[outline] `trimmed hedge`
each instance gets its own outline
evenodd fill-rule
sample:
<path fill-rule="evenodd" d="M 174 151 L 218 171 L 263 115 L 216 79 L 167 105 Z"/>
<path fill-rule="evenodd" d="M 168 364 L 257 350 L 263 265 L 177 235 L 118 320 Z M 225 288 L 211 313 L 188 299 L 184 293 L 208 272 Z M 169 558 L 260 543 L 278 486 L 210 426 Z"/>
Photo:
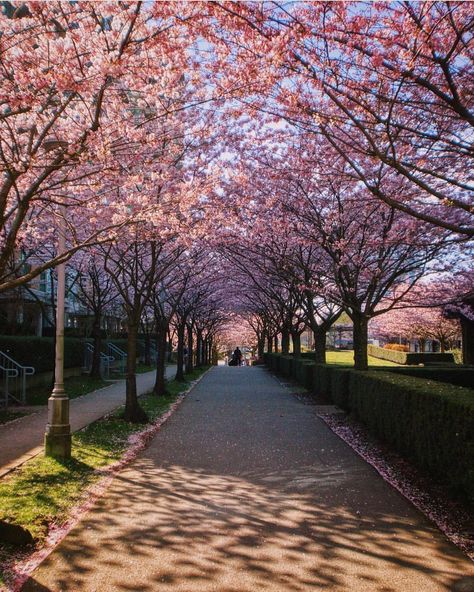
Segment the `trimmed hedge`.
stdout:
<path fill-rule="evenodd" d="M 457 367 L 452 368 L 450 367 L 420 367 L 416 368 L 406 367 L 403 368 L 391 367 L 384 368 L 384 370 L 389 372 L 417 378 L 421 378 L 468 388 L 474 388 L 474 367 L 465 366 Z"/>
<path fill-rule="evenodd" d="M 406 457 L 470 501 L 474 503 L 474 390 L 389 372 L 359 372 L 351 370 L 347 393 L 347 408 L 375 434 L 387 442 Z"/>
<path fill-rule="evenodd" d="M 293 361 L 294 363 L 293 357 L 287 355 L 283 355 L 279 357 L 279 372 L 288 377 L 291 377 L 293 373 L 292 366 L 293 368 Z"/>
<path fill-rule="evenodd" d="M 413 365 L 424 364 L 428 365 L 435 364 L 455 364 L 454 355 L 451 353 L 420 353 L 404 352 L 386 349 L 368 344 L 368 354 L 374 357 L 385 360 L 404 365 Z"/>
<path fill-rule="evenodd" d="M 298 382 L 307 389 L 311 391 L 313 390 L 313 380 L 315 363 L 307 360 L 299 360 L 296 364 L 296 373 L 295 377 Z"/>
<path fill-rule="evenodd" d="M 37 374 L 54 370 L 55 356 L 54 339 L 49 337 L 23 336 L 0 336 L 0 350 L 22 365 L 33 366 Z M 84 365 L 84 340 L 79 338 L 72 338 L 66 337 L 65 341 L 64 364 L 65 368 L 80 367 Z"/>

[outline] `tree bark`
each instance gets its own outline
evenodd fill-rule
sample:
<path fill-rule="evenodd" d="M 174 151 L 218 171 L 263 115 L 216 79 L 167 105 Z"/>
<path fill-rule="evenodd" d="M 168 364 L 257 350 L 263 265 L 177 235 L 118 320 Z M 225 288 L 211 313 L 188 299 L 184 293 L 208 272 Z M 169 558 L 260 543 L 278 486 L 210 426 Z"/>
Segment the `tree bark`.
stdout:
<path fill-rule="evenodd" d="M 281 349 L 283 354 L 288 354 L 289 352 L 290 338 L 290 333 L 287 328 L 283 328 L 282 331 L 281 336 L 282 334 L 281 341 Z"/>
<path fill-rule="evenodd" d="M 145 349 L 144 354 L 144 363 L 147 367 L 152 365 L 151 354 L 151 337 L 150 333 L 146 332 L 145 333 L 145 340 L 144 345 Z"/>
<path fill-rule="evenodd" d="M 177 370 L 175 379 L 178 381 L 184 381 L 184 349 L 185 327 L 185 321 L 179 323 L 177 333 L 178 340 L 177 353 Z"/>
<path fill-rule="evenodd" d="M 315 362 L 319 364 L 326 364 L 326 344 L 327 332 L 326 327 L 319 327 L 318 330 L 313 330 L 313 333 L 315 345 Z"/>
<path fill-rule="evenodd" d="M 267 352 L 269 353 L 273 353 L 273 337 L 270 335 L 268 335 L 267 342 Z"/>
<path fill-rule="evenodd" d="M 157 396 L 164 396 L 167 394 L 165 374 L 166 365 L 167 341 L 166 342 L 167 334 L 167 325 L 162 323 L 157 323 L 157 338 L 156 343 L 157 349 L 156 372 L 155 384 L 153 391 Z"/>
<path fill-rule="evenodd" d="M 148 421 L 148 416 L 140 406 L 138 402 L 136 380 L 136 367 L 137 345 L 138 323 L 132 322 L 128 322 L 127 355 L 126 391 L 126 400 L 124 416 L 125 420 L 134 423 L 144 423 Z"/>
<path fill-rule="evenodd" d="M 199 329 L 197 329 L 196 340 L 196 365 L 199 367 L 203 365 L 202 344 L 202 331 Z"/>
<path fill-rule="evenodd" d="M 277 353 L 278 353 L 278 334 L 275 334 L 274 339 L 274 352 Z"/>
<path fill-rule="evenodd" d="M 95 315 L 94 318 L 92 330 L 93 344 L 93 348 L 92 363 L 90 372 L 89 376 L 96 378 L 101 378 L 101 337 L 100 316 Z"/>
<path fill-rule="evenodd" d="M 474 364 L 474 322 L 466 317 L 461 316 L 462 344 L 462 350 L 463 364 Z"/>
<path fill-rule="evenodd" d="M 194 345 L 193 340 L 193 329 L 192 324 L 188 324 L 187 329 L 187 340 L 188 354 L 186 364 L 186 373 L 192 373 L 194 368 L 193 359 L 193 349 Z"/>
<path fill-rule="evenodd" d="M 368 342 L 368 318 L 363 313 L 357 312 L 352 312 L 351 316 L 353 323 L 354 360 L 354 369 L 363 371 L 368 370 L 368 354 L 367 350 Z"/>
<path fill-rule="evenodd" d="M 264 332 L 262 332 L 258 334 L 257 339 L 257 353 L 258 359 L 263 359 L 265 347 L 265 341 L 266 337 Z"/>
<path fill-rule="evenodd" d="M 295 358 L 297 358 L 301 357 L 301 333 L 297 332 L 293 332 L 291 336 L 292 338 L 293 350 L 293 354 Z"/>
<path fill-rule="evenodd" d="M 169 328 L 168 327 L 167 340 L 168 338 L 167 349 L 167 362 L 171 364 L 173 362 L 172 358 L 173 352 L 173 345 L 171 332 Z"/>

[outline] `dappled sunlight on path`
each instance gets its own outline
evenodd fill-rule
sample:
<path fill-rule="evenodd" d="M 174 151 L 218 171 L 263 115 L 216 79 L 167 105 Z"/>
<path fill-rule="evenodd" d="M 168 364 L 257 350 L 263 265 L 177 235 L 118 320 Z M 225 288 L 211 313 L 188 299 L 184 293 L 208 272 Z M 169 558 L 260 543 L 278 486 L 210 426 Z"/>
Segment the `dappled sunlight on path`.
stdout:
<path fill-rule="evenodd" d="M 472 565 L 404 500 L 390 488 L 315 417 L 313 409 L 295 400 L 262 370 L 245 369 L 245 386 L 229 383 L 230 369 L 219 369 L 206 376 L 140 459 L 118 476 L 106 497 L 85 517 L 27 583 L 23 590 L 154 591 L 191 592 L 195 590 L 224 592 L 329 590 L 406 591 L 471 590 Z M 300 420 L 275 438 L 267 424 L 281 419 L 293 409 Z M 255 413 L 260 406 L 260 448 L 252 455 L 254 426 L 244 417 L 246 405 Z M 291 457 L 291 446 L 303 435 L 307 440 L 307 453 Z M 232 435 L 236 422 L 242 424 L 240 448 Z M 271 451 L 276 444 L 282 450 L 279 460 Z M 186 440 L 190 420 L 196 427 Z M 230 398 L 236 388 L 241 399 Z M 241 415 L 235 413 L 236 405 L 241 407 Z"/>

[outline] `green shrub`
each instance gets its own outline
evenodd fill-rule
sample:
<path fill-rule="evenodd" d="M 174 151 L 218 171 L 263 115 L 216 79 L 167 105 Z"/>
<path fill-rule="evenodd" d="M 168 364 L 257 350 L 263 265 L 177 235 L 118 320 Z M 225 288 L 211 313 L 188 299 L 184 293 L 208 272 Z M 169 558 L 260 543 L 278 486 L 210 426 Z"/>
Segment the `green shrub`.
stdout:
<path fill-rule="evenodd" d="M 55 352 L 54 339 L 47 337 L 25 336 L 0 336 L 0 350 L 22 365 L 33 366 L 37 374 L 40 373 L 54 370 L 55 356 Z M 64 362 L 65 368 L 80 367 L 84 364 L 84 346 L 85 340 L 78 338 L 66 337 L 65 341 Z"/>
<path fill-rule="evenodd" d="M 349 371 L 349 384 L 347 400 L 347 408 L 373 432 L 421 468 L 426 470 L 457 493 L 474 503 L 474 390 L 389 372 L 373 371 L 365 372 Z"/>
<path fill-rule="evenodd" d="M 293 357 L 288 355 L 281 355 L 279 359 L 279 367 L 280 371 L 284 376 L 289 378 L 292 377 L 292 368 L 294 361 Z"/>
<path fill-rule="evenodd" d="M 316 395 L 326 396 L 330 396 L 331 381 L 330 366 L 326 364 L 315 364 L 314 370 L 313 383 L 313 390 Z"/>
<path fill-rule="evenodd" d="M 331 376 L 330 389 L 330 398 L 334 404 L 347 411 L 349 410 L 349 381 L 353 369 L 349 368 L 338 368 L 330 367 L 329 371 Z"/>
<path fill-rule="evenodd" d="M 391 350 L 372 345 L 368 345 L 368 354 L 377 358 L 386 360 L 403 365 L 434 364 L 454 364 L 455 361 L 452 353 L 416 353 Z"/>
<path fill-rule="evenodd" d="M 314 369 L 315 363 L 308 360 L 303 360 L 296 366 L 296 379 L 299 383 L 302 386 L 311 392 L 313 389 L 313 381 Z"/>
<path fill-rule="evenodd" d="M 474 387 L 474 367 L 449 367 L 405 367 L 401 368 L 393 367 L 388 367 L 384 370 L 394 373 L 432 380 L 439 382 L 470 388 Z"/>
<path fill-rule="evenodd" d="M 295 381 L 299 378 L 297 377 L 302 375 L 302 370 L 301 368 L 302 364 L 309 362 L 303 358 L 297 358 L 293 360 L 292 371 L 292 377 Z"/>

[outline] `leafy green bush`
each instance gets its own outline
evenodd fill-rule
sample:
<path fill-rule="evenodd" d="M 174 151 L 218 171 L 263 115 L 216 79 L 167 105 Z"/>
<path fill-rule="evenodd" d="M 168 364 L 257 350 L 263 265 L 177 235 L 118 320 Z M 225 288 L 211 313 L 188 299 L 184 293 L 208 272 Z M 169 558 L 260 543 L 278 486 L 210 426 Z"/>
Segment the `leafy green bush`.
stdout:
<path fill-rule="evenodd" d="M 315 363 L 311 361 L 304 359 L 297 363 L 296 370 L 296 380 L 304 387 L 310 391 L 313 391 L 313 379 Z"/>
<path fill-rule="evenodd" d="M 349 408 L 349 382 L 351 374 L 354 370 L 351 368 L 329 366 L 329 372 L 331 377 L 329 397 L 339 407 L 347 411 Z"/>
<path fill-rule="evenodd" d="M 375 434 L 390 444 L 406 457 L 441 481 L 445 482 L 455 492 L 474 502 L 474 390 L 405 375 L 379 371 L 359 372 L 351 370 L 346 407 Z"/>
<path fill-rule="evenodd" d="M 22 365 L 33 366 L 37 374 L 40 373 L 54 370 L 55 352 L 54 339 L 46 337 L 26 336 L 0 336 L 0 350 Z M 72 338 L 66 337 L 65 341 L 64 362 L 65 368 L 80 367 L 84 364 L 84 346 L 85 340 L 78 338 Z"/>
<path fill-rule="evenodd" d="M 393 367 L 387 367 L 386 370 L 393 373 L 411 376 L 418 378 L 422 378 L 439 382 L 470 388 L 474 387 L 474 367 L 449 367 L 405 367 L 401 368 Z"/>
<path fill-rule="evenodd" d="M 326 396 L 330 396 L 330 387 L 331 381 L 330 366 L 326 364 L 315 364 L 313 380 L 313 390 L 316 395 Z"/>
<path fill-rule="evenodd" d="M 279 357 L 279 370 L 283 375 L 287 377 L 291 377 L 293 373 L 292 369 L 294 361 L 293 357 L 288 355 L 283 355 Z"/>

